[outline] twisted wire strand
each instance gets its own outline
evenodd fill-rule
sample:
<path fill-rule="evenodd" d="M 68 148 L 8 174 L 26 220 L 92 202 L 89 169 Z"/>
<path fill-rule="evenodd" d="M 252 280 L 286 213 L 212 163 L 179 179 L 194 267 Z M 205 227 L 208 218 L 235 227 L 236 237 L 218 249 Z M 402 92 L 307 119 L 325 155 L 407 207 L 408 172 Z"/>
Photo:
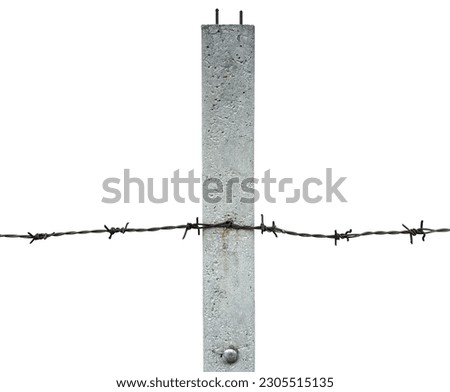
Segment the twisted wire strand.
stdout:
<path fill-rule="evenodd" d="M 305 238 L 328 239 L 333 239 L 336 246 L 340 240 L 347 240 L 370 236 L 403 235 L 410 235 L 410 244 L 413 244 L 413 238 L 417 235 L 421 236 L 424 242 L 426 235 L 437 233 L 446 233 L 450 232 L 450 228 L 431 229 L 423 227 L 423 219 L 418 228 L 410 228 L 403 224 L 403 230 L 375 231 L 368 231 L 357 233 L 353 232 L 351 229 L 341 233 L 336 230 L 331 234 L 307 233 L 288 230 L 278 227 L 273 220 L 271 225 L 267 226 L 264 222 L 264 215 L 261 215 L 261 224 L 254 226 L 237 224 L 230 220 L 218 223 L 201 223 L 197 217 L 195 223 L 144 228 L 133 228 L 129 227 L 129 223 L 122 227 L 109 227 L 105 224 L 103 229 L 44 233 L 10 234 L 0 234 L 0 238 L 15 239 L 25 239 L 30 240 L 30 244 L 38 241 L 65 236 L 99 234 L 109 234 L 109 240 L 116 234 L 135 233 L 143 233 L 173 230 L 185 230 L 182 239 L 185 239 L 187 234 L 191 230 L 196 230 L 199 236 L 202 230 L 218 228 L 232 230 L 260 231 L 262 235 L 265 232 L 272 233 L 276 237 L 281 234 Z"/>

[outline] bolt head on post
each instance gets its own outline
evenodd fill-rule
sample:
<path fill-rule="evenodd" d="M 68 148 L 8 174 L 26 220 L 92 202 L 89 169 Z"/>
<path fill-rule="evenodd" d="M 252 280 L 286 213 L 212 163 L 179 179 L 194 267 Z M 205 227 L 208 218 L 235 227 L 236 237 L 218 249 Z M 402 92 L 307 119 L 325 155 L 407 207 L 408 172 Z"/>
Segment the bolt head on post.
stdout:
<path fill-rule="evenodd" d="M 235 348 L 231 347 L 229 348 L 224 350 L 223 357 L 224 361 L 229 364 L 232 364 L 236 362 L 238 358 L 238 352 Z"/>

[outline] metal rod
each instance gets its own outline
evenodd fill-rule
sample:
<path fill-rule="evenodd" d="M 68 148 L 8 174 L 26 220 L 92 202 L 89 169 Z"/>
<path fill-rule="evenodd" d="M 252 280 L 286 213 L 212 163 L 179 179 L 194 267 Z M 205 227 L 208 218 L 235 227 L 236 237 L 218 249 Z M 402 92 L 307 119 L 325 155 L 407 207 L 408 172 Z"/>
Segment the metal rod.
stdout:
<path fill-rule="evenodd" d="M 218 7 L 215 11 L 215 22 L 218 26 L 219 22 L 219 11 Z"/>
<path fill-rule="evenodd" d="M 239 14 L 239 22 L 241 26 L 243 23 L 243 11 L 241 10 Z"/>

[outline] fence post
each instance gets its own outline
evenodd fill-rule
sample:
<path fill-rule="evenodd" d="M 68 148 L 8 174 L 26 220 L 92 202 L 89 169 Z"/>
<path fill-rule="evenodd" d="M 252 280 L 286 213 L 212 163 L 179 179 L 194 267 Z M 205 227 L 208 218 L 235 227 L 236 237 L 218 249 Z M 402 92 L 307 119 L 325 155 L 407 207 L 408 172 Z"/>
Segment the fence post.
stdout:
<path fill-rule="evenodd" d="M 243 197 L 248 199 L 251 195 L 242 191 L 241 185 L 243 178 L 254 178 L 254 45 L 255 39 L 254 26 L 239 24 L 228 25 L 218 24 L 218 13 L 216 13 L 216 25 L 202 25 L 202 154 L 204 187 L 203 222 L 216 223 L 230 220 L 237 224 L 254 225 L 254 202 L 242 202 Z M 208 229 L 203 231 L 203 282 L 204 338 L 204 371 L 233 372 L 254 371 L 255 326 L 254 275 L 254 231 L 234 230 L 226 229 Z M 223 189 L 223 193 L 208 192 L 206 188 L 219 191 Z"/>

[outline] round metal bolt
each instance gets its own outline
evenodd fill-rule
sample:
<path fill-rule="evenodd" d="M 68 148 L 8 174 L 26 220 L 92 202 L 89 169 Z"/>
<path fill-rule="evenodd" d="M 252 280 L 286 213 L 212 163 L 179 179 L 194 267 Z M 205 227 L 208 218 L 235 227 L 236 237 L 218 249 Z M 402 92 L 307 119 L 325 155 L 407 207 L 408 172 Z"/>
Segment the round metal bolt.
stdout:
<path fill-rule="evenodd" d="M 235 349 L 231 347 L 229 348 L 224 350 L 223 355 L 223 359 L 224 359 L 226 363 L 231 364 L 235 363 L 237 361 L 238 357 L 238 351 Z"/>

